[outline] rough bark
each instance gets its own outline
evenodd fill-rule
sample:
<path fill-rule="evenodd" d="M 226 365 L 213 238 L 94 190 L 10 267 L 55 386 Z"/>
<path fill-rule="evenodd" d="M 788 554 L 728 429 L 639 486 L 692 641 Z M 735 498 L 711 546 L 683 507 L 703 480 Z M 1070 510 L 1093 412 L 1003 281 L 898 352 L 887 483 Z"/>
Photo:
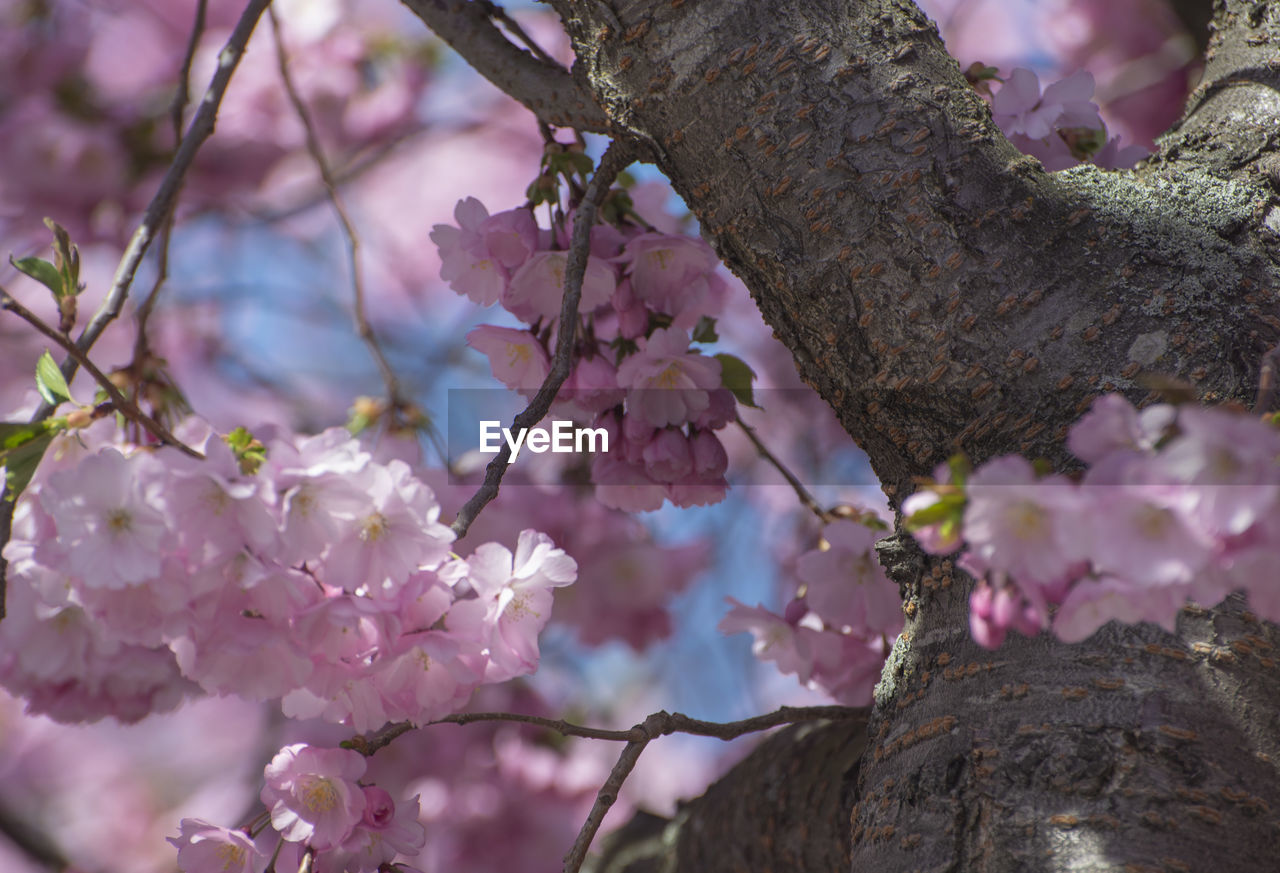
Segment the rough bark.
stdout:
<path fill-rule="evenodd" d="M 833 406 L 895 501 L 956 448 L 978 460 L 1013 451 L 1071 466 L 1062 442 L 1066 429 L 1100 392 L 1116 390 L 1149 401 L 1144 374 L 1186 379 L 1209 401 L 1250 398 L 1260 355 L 1280 338 L 1276 213 L 1280 3 L 1218 0 L 1203 82 L 1157 157 L 1137 172 L 1105 173 L 1089 166 L 1051 175 L 1009 145 L 945 51 L 933 25 L 908 0 L 552 0 L 575 44 L 575 77 L 619 131 L 645 141 L 728 265 L 742 278 L 804 377 Z M 1277 633 L 1237 606 L 1187 612 L 1174 636 L 1150 627 L 1109 627 L 1080 646 L 1014 638 L 994 654 L 974 647 L 967 633 L 966 579 L 896 540 L 882 554 L 903 590 L 909 621 L 880 685 L 867 751 L 857 763 L 851 833 L 842 820 L 808 836 L 851 846 L 854 871 L 1241 870 L 1273 867 L 1280 809 Z M 835 853 L 797 865 L 785 855 L 681 854 L 677 830 L 701 828 L 701 817 L 666 826 L 664 871 L 848 869 Z M 736 841 L 750 842 L 770 819 L 770 806 L 739 781 Z M 764 762 L 753 759 L 736 778 L 769 780 Z M 707 815 L 724 816 L 726 798 L 702 802 Z M 812 753 L 797 741 L 792 752 L 799 773 Z M 851 772 L 832 766 L 833 784 Z M 809 819 L 830 823 L 829 807 Z"/>

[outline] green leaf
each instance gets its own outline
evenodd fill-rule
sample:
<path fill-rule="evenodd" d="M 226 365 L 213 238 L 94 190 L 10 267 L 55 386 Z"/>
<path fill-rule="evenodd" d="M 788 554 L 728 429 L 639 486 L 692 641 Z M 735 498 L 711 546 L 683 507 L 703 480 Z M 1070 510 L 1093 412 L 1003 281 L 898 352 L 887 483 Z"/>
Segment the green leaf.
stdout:
<path fill-rule="evenodd" d="M 5 484 L 3 502 L 14 503 L 30 481 L 43 455 L 57 430 L 53 423 L 47 422 L 19 423 L 0 422 L 0 463 L 5 469 Z"/>
<path fill-rule="evenodd" d="M 947 463 L 951 476 L 951 483 L 959 488 L 964 487 L 971 472 L 972 468 L 967 457 L 962 452 L 949 458 Z"/>
<path fill-rule="evenodd" d="M 55 299 L 61 299 L 64 292 L 63 277 L 55 265 L 42 259 L 34 257 L 29 257 L 16 260 L 11 255 L 9 261 L 18 270 L 36 280 L 49 289 L 54 295 Z"/>
<path fill-rule="evenodd" d="M 729 389 L 741 404 L 754 408 L 760 408 L 754 402 L 752 388 L 752 383 L 756 375 L 747 364 L 735 356 L 723 353 L 714 356 L 721 363 L 722 375 L 722 386 Z"/>
<path fill-rule="evenodd" d="M 921 509 L 915 512 L 904 520 L 904 526 L 910 531 L 916 530 L 953 519 L 962 515 L 965 505 L 965 501 L 962 495 L 943 495 L 939 501 Z"/>
<path fill-rule="evenodd" d="M 266 450 L 263 444 L 258 440 L 245 427 L 238 427 L 221 438 L 230 447 L 239 464 L 242 471 L 247 474 L 254 474 L 266 459 Z"/>
<path fill-rule="evenodd" d="M 583 153 L 570 153 L 569 160 L 573 168 L 580 175 L 585 178 L 589 175 L 594 167 L 594 163 L 590 157 Z"/>
<path fill-rule="evenodd" d="M 14 422 L 0 422 L 0 456 L 9 451 L 17 448 L 43 434 L 51 429 L 48 423 L 43 421 L 34 423 Z"/>
<path fill-rule="evenodd" d="M 45 402 L 55 406 L 64 400 L 72 400 L 69 387 L 57 364 L 47 349 L 37 362 L 36 371 L 36 387 Z"/>
<path fill-rule="evenodd" d="M 716 320 L 708 316 L 702 316 L 694 329 L 692 336 L 692 341 L 700 343 L 712 343 L 717 342 L 719 338 L 716 329 Z"/>

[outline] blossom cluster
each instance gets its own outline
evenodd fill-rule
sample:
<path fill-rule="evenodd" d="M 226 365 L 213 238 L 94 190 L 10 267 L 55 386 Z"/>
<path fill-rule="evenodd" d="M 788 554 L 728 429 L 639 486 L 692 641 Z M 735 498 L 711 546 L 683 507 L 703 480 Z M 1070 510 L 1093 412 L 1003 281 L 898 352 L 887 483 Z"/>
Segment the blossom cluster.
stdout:
<path fill-rule="evenodd" d="M 1147 156 L 1147 150 L 1139 146 L 1121 146 L 1118 137 L 1109 139 L 1097 105 L 1092 101 L 1095 85 L 1092 74 L 1082 70 L 1049 85 L 1042 93 L 1038 77 L 1029 69 L 1016 67 L 991 99 L 992 118 L 1013 144 L 1025 153 L 1034 156 L 1050 171 L 1073 167 L 1083 159 L 1090 159 L 1099 166 L 1110 169 L 1130 168 L 1139 160 Z"/>
<path fill-rule="evenodd" d="M 729 597 L 732 608 L 718 626 L 723 633 L 750 632 L 754 638 L 753 651 L 758 658 L 776 662 L 782 673 L 795 674 L 806 687 L 820 690 L 846 705 L 868 705 L 890 645 L 904 626 L 899 589 L 889 580 L 874 551 L 875 531 L 863 524 L 849 519 L 838 519 L 825 526 L 819 548 L 803 553 L 794 567 L 801 586 L 781 615 L 760 606 L 748 607 Z"/>
<path fill-rule="evenodd" d="M 1280 432 L 1272 422 L 1222 408 L 1157 404 L 1138 410 L 1118 394 L 1101 397 L 1069 433 L 1068 448 L 1090 467 L 1081 478 L 1038 474 L 1026 459 L 1012 456 L 991 460 L 969 474 L 938 470 L 939 484 L 908 497 L 902 509 L 924 548 L 938 555 L 965 549 L 956 564 L 980 581 L 969 600 L 972 636 L 985 647 L 997 647 L 1011 628 L 1030 635 L 1048 628 L 1063 641 L 1082 641 L 1110 620 L 1156 623 L 1172 631 L 1179 610 L 1190 601 L 1211 607 L 1233 592 L 1244 591 L 1254 612 L 1265 620 L 1280 621 Z"/>
<path fill-rule="evenodd" d="M 691 348 L 692 338 L 715 334 L 712 320 L 722 307 L 726 285 L 716 274 L 717 258 L 704 241 L 681 235 L 653 232 L 640 225 L 593 226 L 580 303 L 580 340 L 574 344 L 573 366 L 554 411 L 608 430 L 610 451 L 597 455 L 590 470 L 599 501 L 626 511 L 656 510 L 666 501 L 682 507 L 720 502 L 726 491 L 727 454 L 715 432 L 735 418 L 735 395 L 723 385 L 722 360 Z M 484 306 L 498 304 L 530 327 L 523 329 L 481 324 L 467 335 L 467 344 L 488 356 L 495 378 L 527 396 L 536 392 L 549 373 L 563 295 L 568 254 L 565 249 L 572 226 L 558 231 L 539 228 L 529 207 L 492 214 L 477 200 L 469 197 L 456 205 L 456 225 L 437 225 L 431 235 L 442 258 L 441 275 L 455 291 Z"/>
<path fill-rule="evenodd" d="M 400 460 L 379 463 L 341 428 L 307 438 L 283 433 L 237 448 L 191 422 L 182 433 L 207 456 L 196 461 L 171 449 L 133 450 L 96 440 L 93 430 L 57 438 L 17 508 L 12 536 L 3 553 L 9 562 L 8 613 L 0 628 L 0 682 L 30 701 L 31 709 L 70 722 L 110 715 L 129 722 L 174 705 L 194 690 L 255 700 L 281 698 L 285 714 L 299 718 L 319 717 L 366 731 L 393 720 L 427 721 L 458 709 L 477 686 L 533 672 L 539 661 L 537 636 L 550 617 L 552 589 L 574 582 L 577 564 L 542 532 L 520 531 L 514 552 L 495 542 L 482 543 L 465 559 L 451 552 L 453 532 L 440 522 L 436 495 Z"/>
<path fill-rule="evenodd" d="M 375 873 L 400 855 L 415 856 L 426 842 L 425 828 L 418 822 L 419 797 L 397 803 L 385 789 L 361 782 L 366 770 L 366 758 L 348 749 L 318 747 L 296 742 L 280 750 L 264 770 L 265 781 L 261 794 L 273 832 L 260 831 L 256 841 L 244 831 L 225 828 L 197 819 L 183 819 L 179 837 L 168 840 L 178 848 L 178 864 L 183 873 L 261 873 L 272 856 L 280 870 L 303 869 L 303 856 L 311 855 L 310 869 L 318 873 Z M 277 844 L 265 852 L 259 846 L 270 838 Z"/>

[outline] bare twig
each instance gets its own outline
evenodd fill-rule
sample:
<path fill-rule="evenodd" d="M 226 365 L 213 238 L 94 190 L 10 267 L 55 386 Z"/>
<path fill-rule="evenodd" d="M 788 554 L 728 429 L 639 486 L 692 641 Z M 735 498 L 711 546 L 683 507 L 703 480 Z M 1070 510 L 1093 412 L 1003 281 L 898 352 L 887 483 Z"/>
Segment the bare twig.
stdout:
<path fill-rule="evenodd" d="M 169 112 L 176 150 L 182 145 L 184 116 L 190 97 L 190 73 L 199 41 L 204 32 L 208 0 L 198 0 L 193 25 L 189 35 L 178 77 L 178 83 Z M 160 291 L 168 276 L 168 258 L 174 220 L 173 210 L 169 209 L 165 217 L 162 228 L 156 278 L 150 292 L 139 308 L 137 315 L 137 335 L 133 357 L 133 365 L 138 364 L 146 354 L 148 346 L 146 328 Z"/>
<path fill-rule="evenodd" d="M 90 373 L 106 393 L 115 407 L 129 419 L 136 422 L 163 444 L 171 445 L 193 458 L 204 459 L 201 453 L 187 446 L 170 433 L 164 426 L 142 411 L 133 401 L 122 394 L 111 381 L 68 337 L 51 327 L 15 299 L 4 289 L 0 287 L 0 309 L 10 311 L 27 322 L 66 351 L 70 358 Z"/>
<path fill-rule="evenodd" d="M 423 726 L 448 723 L 461 725 L 474 722 L 495 721 L 524 723 L 553 730 L 563 735 L 626 742 L 625 746 L 605 783 L 601 787 L 592 808 L 564 862 L 564 873 L 577 873 L 605 816 L 647 744 L 660 737 L 675 733 L 712 737 L 728 740 L 786 724 L 822 720 L 837 720 L 866 722 L 870 709 L 838 706 L 791 707 L 784 706 L 773 712 L 737 721 L 721 723 L 694 719 L 680 713 L 656 712 L 628 730 L 612 730 L 587 727 L 544 717 L 503 712 L 458 713 L 430 722 Z M 396 738 L 414 729 L 410 722 L 401 722 L 389 725 L 370 735 L 358 735 L 342 744 L 366 756 L 371 756 Z"/>
<path fill-rule="evenodd" d="M 609 120 L 591 97 L 563 66 L 543 59 L 523 50 L 508 39 L 491 19 L 487 4 L 468 0 L 402 0 L 436 35 L 450 45 L 474 68 L 497 87 L 523 104 L 544 121 L 558 126 L 599 133 L 612 133 Z"/>
<path fill-rule="evenodd" d="M 346 239 L 353 294 L 353 313 L 358 335 L 368 348 L 384 382 L 389 406 L 393 415 L 398 415 L 405 405 L 398 381 L 367 318 L 361 264 L 359 237 L 351 220 L 339 191 L 338 183 L 321 146 L 311 115 L 293 81 L 278 17 L 272 7 L 268 12 L 281 80 L 295 112 L 304 129 L 306 147 L 320 175 L 326 192 Z"/>
<path fill-rule="evenodd" d="M 560 388 L 569 375 L 571 364 L 571 355 L 577 331 L 578 309 L 590 247 L 590 231 L 594 223 L 596 211 L 618 173 L 635 158 L 631 146 L 615 140 L 607 148 L 588 186 L 575 218 L 572 239 L 567 258 L 564 295 L 560 315 L 556 349 L 550 370 L 539 391 L 524 411 L 515 417 L 511 430 L 516 433 L 535 425 L 546 415 Z M 473 497 L 463 506 L 451 525 L 458 539 L 462 539 L 479 512 L 496 497 L 510 457 L 510 446 L 504 444 L 496 458 L 488 464 L 484 481 Z"/>
<path fill-rule="evenodd" d="M 30 822 L 12 813 L 7 807 L 0 805 L 0 832 L 16 847 L 32 860 L 53 871 L 61 871 L 70 869 L 71 863 L 56 844 L 50 835 L 33 826 Z"/>
<path fill-rule="evenodd" d="M 585 859 L 590 846 L 605 816 L 614 803 L 621 788 L 650 740 L 648 737 L 640 740 L 628 742 L 622 751 L 609 776 L 598 792 L 594 803 L 573 845 L 564 858 L 563 873 L 577 873 Z"/>
<path fill-rule="evenodd" d="M 658 737 L 677 732 L 728 739 L 787 723 L 827 719 L 866 720 L 869 709 L 830 706 L 803 708 L 782 707 L 775 712 L 736 722 L 716 723 L 692 719 L 681 714 L 655 713 L 631 730 L 639 737 L 628 741 L 606 781 L 599 791 L 595 802 L 564 862 L 563 873 L 578 873 L 601 823 L 647 744 Z"/>
<path fill-rule="evenodd" d="M 478 712 L 453 714 L 422 725 L 452 724 L 463 725 L 478 722 L 498 721 L 524 723 L 552 730 L 563 735 L 612 741 L 630 742 L 672 733 L 682 733 L 728 740 L 781 725 L 814 720 L 842 720 L 865 717 L 866 709 L 838 706 L 789 707 L 785 706 L 773 712 L 738 721 L 721 723 L 694 719 L 680 713 L 657 712 L 651 715 L 641 724 L 625 730 L 595 728 L 555 719 L 508 712 Z M 343 744 L 367 756 L 371 756 L 398 737 L 414 729 L 411 722 L 398 722 L 387 726 L 370 735 L 357 735 Z M 649 735 L 649 728 L 658 730 L 657 734 Z"/>
<path fill-rule="evenodd" d="M 492 19 L 500 23 L 503 27 L 520 41 L 535 57 L 550 64 L 559 64 L 556 60 L 541 47 L 536 41 L 532 39 L 516 21 L 508 15 L 504 8 L 489 0 L 479 0 L 487 15 Z"/>
<path fill-rule="evenodd" d="M 740 414 L 735 414 L 735 421 L 762 457 L 778 470 L 795 492 L 801 503 L 815 514 L 824 524 L 832 521 L 835 516 L 829 511 L 823 508 L 790 470 L 763 443 L 753 429 L 743 421 Z"/>
<path fill-rule="evenodd" d="M 198 109 L 156 193 L 149 204 L 123 255 L 106 298 L 75 343 L 81 353 L 87 353 L 109 323 L 119 315 L 141 261 L 174 205 L 183 180 L 200 148 L 213 132 L 217 113 L 232 76 L 258 20 L 269 5 L 271 0 L 250 0 L 219 55 L 217 67 Z M 75 357 L 68 357 L 62 364 L 63 375 L 69 383 L 80 363 Z M 41 419 L 50 415 L 53 409 L 44 403 L 36 415 Z"/>

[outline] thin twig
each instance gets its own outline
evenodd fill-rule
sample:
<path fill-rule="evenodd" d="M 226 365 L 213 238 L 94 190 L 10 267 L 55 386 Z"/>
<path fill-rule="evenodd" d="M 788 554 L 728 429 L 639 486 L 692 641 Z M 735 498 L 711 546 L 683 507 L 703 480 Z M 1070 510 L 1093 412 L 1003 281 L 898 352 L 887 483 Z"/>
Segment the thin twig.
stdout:
<path fill-rule="evenodd" d="M 425 723 L 423 727 L 439 724 L 463 725 L 478 722 L 497 721 L 523 723 L 549 729 L 566 736 L 626 742 L 677 732 L 726 740 L 785 724 L 816 720 L 840 720 L 865 717 L 866 710 L 841 706 L 784 707 L 773 712 L 733 722 L 710 722 L 691 718 L 681 713 L 658 712 L 650 715 L 643 724 L 624 730 L 596 728 L 539 716 L 505 712 L 484 712 L 458 713 Z M 398 737 L 414 729 L 411 722 L 398 722 L 387 726 L 370 735 L 357 735 L 343 744 L 369 757 Z M 653 736 L 646 734 L 646 724 L 660 731 Z"/>
<path fill-rule="evenodd" d="M 174 138 L 175 150 L 181 146 L 183 139 L 183 119 L 190 97 L 190 73 L 199 41 L 204 32 L 208 0 L 198 0 L 195 17 L 178 74 L 178 84 L 169 112 Z M 174 214 L 171 208 L 167 213 L 162 226 L 156 278 L 150 292 L 139 308 L 137 315 L 137 335 L 133 358 L 134 365 L 140 362 L 148 347 L 146 332 L 147 323 L 156 303 L 158 293 L 168 276 L 168 257 L 174 221 Z"/>
<path fill-rule="evenodd" d="M 770 451 L 759 438 L 754 429 L 745 423 L 739 414 L 735 414 L 735 421 L 762 457 L 778 470 L 795 492 L 801 503 L 815 514 L 824 524 L 832 521 L 835 517 L 832 513 L 822 507 L 785 464 Z"/>
<path fill-rule="evenodd" d="M 648 743 L 660 737 L 675 733 L 712 737 L 728 741 L 747 734 L 787 724 L 821 720 L 867 721 L 869 707 L 828 706 L 800 707 L 784 706 L 773 712 L 737 721 L 721 723 L 694 719 L 680 713 L 656 712 L 628 730 L 612 730 L 588 727 L 544 717 L 503 712 L 458 713 L 430 722 L 422 726 L 448 723 L 462 725 L 475 722 L 495 721 L 523 723 L 551 729 L 562 735 L 627 742 L 608 778 L 599 791 L 593 806 L 564 862 L 564 873 L 577 873 L 604 818 Z M 342 744 L 367 757 L 372 755 L 398 737 L 414 729 L 409 721 L 389 725 L 370 735 L 358 735 Z"/>
<path fill-rule="evenodd" d="M 115 407 L 129 419 L 136 422 L 161 443 L 173 446 L 193 458 L 203 459 L 205 455 L 187 446 L 170 433 L 164 426 L 142 411 L 133 401 L 122 394 L 105 374 L 66 336 L 48 325 L 14 298 L 4 289 L 0 287 L 0 309 L 10 311 L 27 322 L 48 338 L 56 343 L 80 366 L 90 373 L 107 394 Z"/>
<path fill-rule="evenodd" d="M 632 147 L 615 139 L 607 148 L 591 180 L 575 217 L 572 239 L 567 259 L 564 294 L 560 315 L 556 349 L 551 368 L 539 391 L 523 412 L 516 416 L 511 427 L 512 433 L 518 433 L 537 424 L 547 413 L 557 394 L 570 372 L 572 351 L 577 331 L 578 309 L 590 248 L 590 231 L 593 226 L 597 209 L 615 178 L 634 158 Z M 496 497 L 510 457 L 510 446 L 504 444 L 496 458 L 488 464 L 484 482 L 473 496 L 461 509 L 451 526 L 458 539 L 462 539 L 480 511 Z"/>
<path fill-rule="evenodd" d="M 614 803 L 621 788 L 650 740 L 646 738 L 641 740 L 629 742 L 623 749 L 608 778 L 598 792 L 594 803 L 573 845 L 564 858 L 563 873 L 578 873 L 594 838 L 605 816 Z"/>
<path fill-rule="evenodd" d="M 340 194 L 338 183 L 320 144 L 311 115 L 295 85 L 288 64 L 288 58 L 278 18 L 273 7 L 268 12 L 281 80 L 295 112 L 304 130 L 306 147 L 320 175 L 326 192 L 346 239 L 353 294 L 353 314 L 358 335 L 368 348 L 384 383 L 390 408 L 394 416 L 406 405 L 398 381 L 367 318 L 361 264 L 359 238 Z"/>
<path fill-rule="evenodd" d="M 522 27 L 500 6 L 490 0 L 482 0 L 481 5 L 489 17 L 500 22 L 507 31 L 525 45 L 534 56 L 550 64 L 560 63 L 554 58 L 526 33 Z"/>
<path fill-rule="evenodd" d="M 125 250 L 105 299 L 75 343 L 81 353 L 87 353 L 109 323 L 119 315 L 141 261 L 174 205 L 183 180 L 200 148 L 213 132 L 217 113 L 232 76 L 255 26 L 271 0 L 250 0 L 218 57 L 217 68 L 169 168 Z M 69 383 L 80 363 L 73 355 L 64 361 L 61 370 Z M 44 403 L 37 413 L 37 419 L 47 418 L 53 408 Z"/>
<path fill-rule="evenodd" d="M 482 75 L 544 120 L 557 126 L 599 133 L 611 133 L 616 129 L 588 91 L 564 66 L 540 58 L 516 45 L 491 18 L 483 6 L 470 0 L 402 0 L 403 4 L 415 14 L 442 40 L 448 44 Z"/>
<path fill-rule="evenodd" d="M 448 723 L 462 725 L 475 722 L 495 721 L 523 723 L 554 730 L 562 735 L 627 742 L 608 778 L 599 791 L 593 806 L 564 862 L 564 873 L 578 873 L 601 823 L 647 744 L 659 737 L 675 733 L 712 737 L 727 740 L 786 724 L 822 720 L 866 721 L 870 708 L 838 706 L 790 707 L 784 706 L 773 712 L 737 721 L 721 723 L 694 719 L 680 713 L 656 712 L 629 730 L 612 730 L 588 727 L 544 717 L 503 712 L 458 713 L 430 722 L 422 726 Z M 398 737 L 415 728 L 409 721 L 389 725 L 370 735 L 358 735 L 342 744 L 367 757 L 371 756 Z"/>
<path fill-rule="evenodd" d="M 640 737 L 629 741 L 599 792 L 593 806 L 564 862 L 563 873 L 578 873 L 594 838 L 606 814 L 615 801 L 622 786 L 647 744 L 658 737 L 676 732 L 715 737 L 726 740 L 783 724 L 824 719 L 866 720 L 869 709 L 830 706 L 801 708 L 783 707 L 772 713 L 731 723 L 714 723 L 690 718 L 681 714 L 655 713 L 646 718 L 644 722 L 631 730 Z"/>
<path fill-rule="evenodd" d="M 50 835 L 34 826 L 24 818 L 20 818 L 4 806 L 0 804 L 0 832 L 16 847 L 32 860 L 53 871 L 61 871 L 70 869 L 71 863 Z"/>

